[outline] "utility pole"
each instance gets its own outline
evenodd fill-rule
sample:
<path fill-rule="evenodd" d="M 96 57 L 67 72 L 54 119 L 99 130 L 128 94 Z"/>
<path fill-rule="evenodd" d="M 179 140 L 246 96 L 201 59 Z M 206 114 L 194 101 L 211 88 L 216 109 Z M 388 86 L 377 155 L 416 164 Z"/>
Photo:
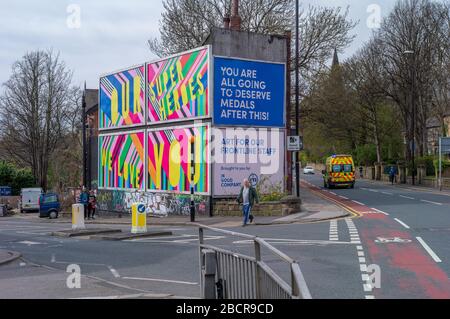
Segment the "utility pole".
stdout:
<path fill-rule="evenodd" d="M 87 157 L 86 136 L 86 84 L 85 82 L 84 89 L 84 90 L 82 98 L 82 139 L 83 159 L 83 183 L 82 187 L 87 185 Z"/>
<path fill-rule="evenodd" d="M 296 116 L 295 122 L 296 124 L 296 135 L 300 137 L 299 108 L 300 108 L 299 103 L 299 94 L 300 96 L 299 87 L 299 40 L 300 42 L 299 35 L 299 0 L 296 0 L 296 50 L 295 65 L 296 91 L 295 89 L 296 108 L 295 112 Z M 296 177 L 296 192 L 297 197 L 300 197 L 300 169 L 299 152 L 296 152 L 295 163 L 296 171 L 295 169 Z"/>

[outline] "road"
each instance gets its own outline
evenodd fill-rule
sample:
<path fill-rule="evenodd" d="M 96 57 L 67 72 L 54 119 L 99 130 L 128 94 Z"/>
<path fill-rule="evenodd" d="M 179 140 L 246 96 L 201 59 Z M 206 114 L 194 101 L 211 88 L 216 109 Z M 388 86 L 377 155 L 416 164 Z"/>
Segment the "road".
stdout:
<path fill-rule="evenodd" d="M 299 262 L 313 298 L 328 299 L 450 298 L 450 249 L 448 244 L 450 240 L 450 197 L 426 192 L 408 190 L 367 182 L 358 182 L 355 189 L 322 190 L 320 176 L 303 176 L 302 191 L 307 200 L 329 205 L 333 203 L 352 212 L 353 217 L 319 223 L 242 227 L 227 228 L 234 231 L 260 236 Z M 139 294 L 150 294 L 155 297 L 169 295 L 191 298 L 198 298 L 200 294 L 199 282 L 197 230 L 192 227 L 158 227 L 173 232 L 173 236 L 120 242 L 114 242 L 82 239 L 63 239 L 49 236 L 50 232 L 70 227 L 70 225 L 53 224 L 31 219 L 1 218 L 0 223 L 0 248 L 18 251 L 23 254 L 23 259 L 9 265 L 0 266 L 0 298 L 88 298 L 128 296 Z M 242 253 L 253 255 L 252 244 L 240 238 L 207 232 L 206 237 L 209 244 Z M 66 285 L 67 265 L 79 264 L 83 276 L 81 289 L 69 289 Z M 289 268 L 267 251 L 263 250 L 263 259 L 289 283 Z M 380 281 L 374 280 L 379 272 Z"/>
<path fill-rule="evenodd" d="M 405 188 L 369 181 L 358 181 L 355 189 L 343 189 L 323 190 L 323 180 L 319 175 L 304 177 L 305 185 L 314 192 L 359 213 L 361 217 L 354 219 L 355 232 L 359 234 L 364 254 L 361 265 L 375 264 L 380 266 L 382 274 L 381 289 L 367 289 L 368 293 L 373 292 L 372 296 L 378 298 L 450 298 L 450 195 L 411 188 Z M 396 239 L 394 242 L 386 243 L 390 239 Z"/>

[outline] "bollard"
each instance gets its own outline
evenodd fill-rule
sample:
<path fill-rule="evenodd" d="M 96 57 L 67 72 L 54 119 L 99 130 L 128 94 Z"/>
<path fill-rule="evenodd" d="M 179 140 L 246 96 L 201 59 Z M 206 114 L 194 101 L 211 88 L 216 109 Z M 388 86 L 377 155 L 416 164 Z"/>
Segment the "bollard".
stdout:
<path fill-rule="evenodd" d="M 216 292 L 216 281 L 215 283 L 216 277 L 217 265 L 216 254 L 214 250 L 205 249 L 201 251 L 202 255 L 202 271 L 201 269 L 203 279 L 202 282 L 203 286 L 202 287 L 202 299 L 217 299 Z"/>
<path fill-rule="evenodd" d="M 75 204 L 73 205 L 72 206 L 72 230 L 82 230 L 86 229 L 85 223 L 84 220 L 84 205 L 82 204 Z"/>
<path fill-rule="evenodd" d="M 145 233 L 147 232 L 147 221 L 146 208 L 144 204 L 140 203 L 134 203 L 132 206 L 132 228 L 131 232 L 134 234 Z"/>

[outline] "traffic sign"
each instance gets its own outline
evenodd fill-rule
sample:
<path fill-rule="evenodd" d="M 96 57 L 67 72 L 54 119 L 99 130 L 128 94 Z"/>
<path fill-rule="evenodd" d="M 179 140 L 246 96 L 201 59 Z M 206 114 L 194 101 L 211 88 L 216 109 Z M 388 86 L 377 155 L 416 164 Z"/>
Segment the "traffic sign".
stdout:
<path fill-rule="evenodd" d="M 303 150 L 303 142 L 301 137 L 299 136 L 288 136 L 287 147 L 288 151 L 298 152 L 299 151 Z"/>
<path fill-rule="evenodd" d="M 449 154 L 450 152 L 450 138 L 448 137 L 443 137 L 445 138 L 441 138 L 441 143 L 442 153 L 445 154 Z"/>

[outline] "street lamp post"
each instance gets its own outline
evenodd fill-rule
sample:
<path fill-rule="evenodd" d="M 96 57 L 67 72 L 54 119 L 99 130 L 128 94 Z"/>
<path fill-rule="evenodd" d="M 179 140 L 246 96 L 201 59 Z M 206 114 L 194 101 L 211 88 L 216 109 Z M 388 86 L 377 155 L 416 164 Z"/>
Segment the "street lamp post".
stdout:
<path fill-rule="evenodd" d="M 296 88 L 295 92 L 296 106 L 296 112 L 295 110 L 296 117 L 295 121 L 296 125 L 296 135 L 299 136 L 300 134 L 299 111 L 299 80 L 299 29 L 299 0 L 296 0 L 296 47 L 295 68 Z M 297 156 L 295 158 L 295 163 L 296 185 L 296 193 L 297 197 L 300 197 L 300 169 L 299 152 L 296 152 Z"/>
<path fill-rule="evenodd" d="M 414 56 L 415 52 L 411 50 L 405 50 L 404 55 L 410 56 L 410 60 L 409 64 L 410 68 L 411 84 L 410 100 L 412 112 L 412 121 L 411 125 L 412 135 L 412 139 L 411 143 L 412 151 L 411 156 L 412 154 L 412 185 L 416 185 L 416 172 L 415 157 L 416 145 L 415 141 L 416 135 L 416 112 L 417 114 L 415 99 L 415 65 Z"/>
<path fill-rule="evenodd" d="M 195 142 L 195 137 L 191 135 L 190 142 L 191 150 L 190 155 L 191 159 L 190 163 L 191 167 L 191 175 L 190 177 L 191 181 L 190 186 L 191 190 L 190 211 L 191 222 L 195 222 L 195 209 L 196 211 L 195 204 L 194 192 L 195 184 L 194 186 L 195 171 L 194 173 L 195 167 L 195 162 L 194 164 L 195 158 L 194 154 Z"/>

